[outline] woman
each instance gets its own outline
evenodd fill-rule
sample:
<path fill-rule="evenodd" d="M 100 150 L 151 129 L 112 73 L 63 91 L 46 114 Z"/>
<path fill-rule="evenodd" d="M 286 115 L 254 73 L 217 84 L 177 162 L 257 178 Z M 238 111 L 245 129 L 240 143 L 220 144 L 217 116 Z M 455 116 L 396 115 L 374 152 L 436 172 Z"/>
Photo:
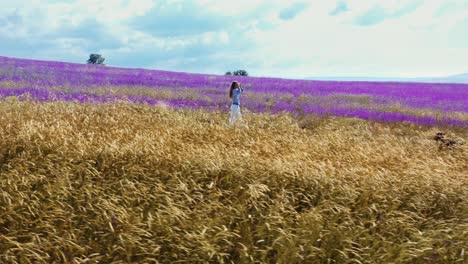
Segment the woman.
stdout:
<path fill-rule="evenodd" d="M 244 91 L 239 82 L 235 81 L 231 84 L 230 88 L 229 97 L 231 100 L 230 114 L 229 125 L 233 125 L 237 120 L 241 121 L 242 119 L 240 109 L 240 96 L 243 91 Z"/>

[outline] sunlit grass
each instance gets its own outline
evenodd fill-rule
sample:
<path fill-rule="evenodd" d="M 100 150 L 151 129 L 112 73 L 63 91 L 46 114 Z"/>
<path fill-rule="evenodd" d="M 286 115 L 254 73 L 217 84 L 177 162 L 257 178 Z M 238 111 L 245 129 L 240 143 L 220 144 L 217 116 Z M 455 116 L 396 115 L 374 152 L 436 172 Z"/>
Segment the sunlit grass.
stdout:
<path fill-rule="evenodd" d="M 468 131 L 462 128 L 427 127 L 410 124 L 386 124 L 351 118 L 309 116 L 298 121 L 288 115 L 255 114 L 244 110 L 244 118 L 249 128 L 231 128 L 227 126 L 228 113 L 185 109 L 173 110 L 162 107 L 126 103 L 104 104 L 76 104 L 64 102 L 41 103 L 23 102 L 10 98 L 0 103 L 0 257 L 1 263 L 94 263 L 204 262 L 230 263 L 466 263 L 468 243 L 468 158 L 467 145 L 458 144 L 452 149 L 441 149 L 432 138 L 439 130 L 461 143 L 468 139 Z"/>

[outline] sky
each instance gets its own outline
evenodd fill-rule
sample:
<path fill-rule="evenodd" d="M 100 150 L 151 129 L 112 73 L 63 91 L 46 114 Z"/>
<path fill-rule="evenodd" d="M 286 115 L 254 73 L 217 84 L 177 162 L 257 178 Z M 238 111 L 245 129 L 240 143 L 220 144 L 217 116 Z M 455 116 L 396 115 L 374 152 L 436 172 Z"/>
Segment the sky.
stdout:
<path fill-rule="evenodd" d="M 315 76 L 421 77 L 444 76 L 468 72 L 468 0 L 230 0 L 30 0 L 0 0 L 0 56 L 85 63 L 91 53 L 101 53 L 106 59 L 106 64 L 112 66 L 217 74 L 240 69 L 246 69 L 251 76 L 267 76 L 289 78 L 303 78 Z"/>

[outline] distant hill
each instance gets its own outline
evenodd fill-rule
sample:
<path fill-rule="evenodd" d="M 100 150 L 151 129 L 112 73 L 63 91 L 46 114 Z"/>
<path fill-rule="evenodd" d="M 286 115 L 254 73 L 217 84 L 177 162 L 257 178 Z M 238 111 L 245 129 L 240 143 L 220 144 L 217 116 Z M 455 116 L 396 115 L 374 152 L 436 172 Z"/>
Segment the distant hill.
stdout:
<path fill-rule="evenodd" d="M 464 83 L 468 84 L 468 73 L 463 73 L 465 74 L 460 74 L 443 77 L 432 77 L 410 78 L 384 77 L 309 77 L 305 79 L 311 80 L 315 80 L 338 81 L 370 81 L 393 82 L 416 82 L 439 83 Z"/>
<path fill-rule="evenodd" d="M 466 73 L 464 74 L 453 75 L 448 77 L 447 76 L 447 80 L 451 80 L 455 82 L 468 83 L 468 73 Z"/>

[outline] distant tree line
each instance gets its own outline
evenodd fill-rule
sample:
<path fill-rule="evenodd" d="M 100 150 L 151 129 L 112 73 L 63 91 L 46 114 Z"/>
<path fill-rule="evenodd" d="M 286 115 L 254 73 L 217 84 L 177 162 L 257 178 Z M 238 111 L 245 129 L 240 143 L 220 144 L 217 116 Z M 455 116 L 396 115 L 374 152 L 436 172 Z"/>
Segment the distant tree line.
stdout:
<path fill-rule="evenodd" d="M 226 72 L 225 75 L 230 76 L 248 76 L 248 72 L 245 70 L 237 70 L 232 72 L 230 71 Z"/>
<path fill-rule="evenodd" d="M 104 63 L 105 59 L 101 54 L 97 54 L 93 53 L 89 55 L 89 59 L 87 61 L 88 64 L 102 65 L 106 65 Z M 249 76 L 247 71 L 245 70 L 239 69 L 241 70 L 236 70 L 232 72 L 230 71 L 226 72 L 225 75 L 230 76 Z"/>

